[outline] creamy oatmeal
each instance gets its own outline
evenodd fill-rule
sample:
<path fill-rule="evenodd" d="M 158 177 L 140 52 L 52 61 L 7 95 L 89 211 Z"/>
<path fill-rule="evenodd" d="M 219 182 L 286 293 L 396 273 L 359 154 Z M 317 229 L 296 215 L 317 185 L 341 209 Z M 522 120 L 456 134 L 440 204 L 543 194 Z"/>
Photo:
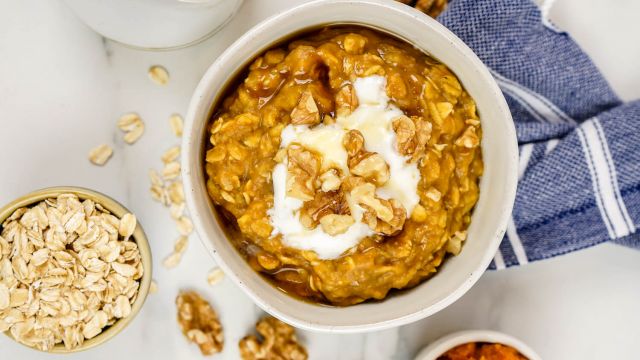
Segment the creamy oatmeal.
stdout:
<path fill-rule="evenodd" d="M 447 67 L 405 43 L 371 30 L 351 27 L 325 29 L 268 51 L 256 59 L 215 109 L 209 129 L 210 140 L 205 160 L 208 191 L 232 242 L 255 270 L 265 275 L 283 291 L 311 300 L 338 305 L 350 305 L 370 299 L 383 299 L 390 290 L 412 287 L 434 274 L 447 253 L 458 255 L 464 242 L 472 210 L 478 198 L 478 181 L 483 169 L 480 145 L 482 131 L 473 100 Z"/>

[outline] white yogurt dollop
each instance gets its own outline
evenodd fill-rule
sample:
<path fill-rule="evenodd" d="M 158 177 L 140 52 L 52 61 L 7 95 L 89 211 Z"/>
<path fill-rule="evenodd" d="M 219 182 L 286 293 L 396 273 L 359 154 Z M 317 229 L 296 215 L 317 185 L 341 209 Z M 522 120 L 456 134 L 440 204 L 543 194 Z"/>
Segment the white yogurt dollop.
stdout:
<path fill-rule="evenodd" d="M 356 79 L 353 85 L 360 105 L 348 116 L 337 118 L 334 125 L 318 125 L 312 128 L 305 125 L 290 125 L 283 129 L 281 136 L 281 148 L 287 147 L 290 143 L 298 143 L 321 154 L 323 159 L 322 169 L 336 167 L 348 174 L 347 154 L 342 144 L 343 135 L 349 130 L 356 129 L 363 134 L 366 150 L 379 153 L 390 167 L 390 179 L 385 185 L 377 190 L 378 196 L 387 199 L 393 198 L 399 201 L 406 210 L 408 217 L 419 200 L 417 190 L 420 174 L 416 164 L 407 163 L 408 157 L 402 156 L 396 149 L 396 137 L 392 127 L 392 120 L 404 113 L 390 102 L 386 92 L 386 78 L 382 76 L 371 76 Z M 284 245 L 299 249 L 315 251 L 320 259 L 335 259 L 362 239 L 375 233 L 367 225 L 361 222 L 363 210 L 360 206 L 349 201 L 350 210 L 355 222 L 345 233 L 333 236 L 326 233 L 319 226 L 312 230 L 306 229 L 299 221 L 299 211 L 303 204 L 300 200 L 286 196 L 286 158 L 282 163 L 275 166 L 272 175 L 274 191 L 274 207 L 268 211 L 273 228 L 272 236 L 281 234 Z"/>

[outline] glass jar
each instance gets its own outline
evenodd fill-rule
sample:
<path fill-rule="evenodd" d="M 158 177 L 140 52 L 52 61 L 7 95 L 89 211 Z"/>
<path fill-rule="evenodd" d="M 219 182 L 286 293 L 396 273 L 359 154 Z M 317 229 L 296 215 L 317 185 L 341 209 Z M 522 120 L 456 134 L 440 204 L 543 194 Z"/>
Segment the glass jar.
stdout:
<path fill-rule="evenodd" d="M 134 47 L 153 50 L 159 50 L 183 47 L 202 41 L 221 29 L 231 18 L 244 0 L 65 0 L 79 18 L 94 30 L 109 39 Z"/>

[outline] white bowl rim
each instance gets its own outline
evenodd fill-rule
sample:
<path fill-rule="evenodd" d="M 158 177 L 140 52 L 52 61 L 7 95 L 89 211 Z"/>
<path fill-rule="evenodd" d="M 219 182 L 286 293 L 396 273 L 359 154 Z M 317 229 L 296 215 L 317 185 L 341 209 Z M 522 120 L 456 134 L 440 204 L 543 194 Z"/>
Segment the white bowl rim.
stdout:
<path fill-rule="evenodd" d="M 453 48 L 462 53 L 486 81 L 487 90 L 495 94 L 498 99 L 494 105 L 504 118 L 511 120 L 511 114 L 504 98 L 492 75 L 473 51 L 456 36 L 442 25 L 430 17 L 412 8 L 395 1 L 381 0 L 315 0 L 300 5 L 266 19 L 254 26 L 227 48 L 210 66 L 204 74 L 194 93 L 188 108 L 182 146 L 182 176 L 185 189 L 185 198 L 196 230 L 203 244 L 209 251 L 216 262 L 235 283 L 262 309 L 283 321 L 305 330 L 336 333 L 353 333 L 380 330 L 407 324 L 429 316 L 452 304 L 469 290 L 476 282 L 490 263 L 506 230 L 508 220 L 512 210 L 516 192 L 518 155 L 515 128 L 512 121 L 507 122 L 504 129 L 509 139 L 505 140 L 509 169 L 514 169 L 505 180 L 504 195 L 510 201 L 504 203 L 496 217 L 500 218 L 495 233 L 495 237 L 487 248 L 475 270 L 452 292 L 438 301 L 418 311 L 391 319 L 355 325 L 334 325 L 311 322 L 299 317 L 292 316 L 272 305 L 243 281 L 219 254 L 213 244 L 207 240 L 204 222 L 210 221 L 194 210 L 197 206 L 194 181 L 199 181 L 192 178 L 190 151 L 192 140 L 189 135 L 193 132 L 195 115 L 202 106 L 210 109 L 211 105 L 205 97 L 210 82 L 218 76 L 217 69 L 230 60 L 234 53 L 253 41 L 255 35 L 267 31 L 275 24 L 302 11 L 307 11 L 315 7 L 335 4 L 373 6 L 395 11 L 414 18 L 418 17 L 429 25 L 430 31 L 434 31 L 447 38 Z M 376 26 L 371 24 L 360 23 L 364 26 Z M 282 296 L 291 297 L 282 292 Z M 274 43 L 281 38 L 274 38 Z M 296 33 L 295 28 L 290 34 Z"/>
<path fill-rule="evenodd" d="M 542 358 L 530 347 L 522 341 L 515 337 L 501 332 L 490 330 L 465 330 L 452 333 L 440 338 L 420 351 L 414 360 L 436 360 L 438 357 L 456 346 L 472 342 L 478 342 L 497 343 L 509 346 L 519 351 L 524 356 L 531 360 L 541 360 Z"/>

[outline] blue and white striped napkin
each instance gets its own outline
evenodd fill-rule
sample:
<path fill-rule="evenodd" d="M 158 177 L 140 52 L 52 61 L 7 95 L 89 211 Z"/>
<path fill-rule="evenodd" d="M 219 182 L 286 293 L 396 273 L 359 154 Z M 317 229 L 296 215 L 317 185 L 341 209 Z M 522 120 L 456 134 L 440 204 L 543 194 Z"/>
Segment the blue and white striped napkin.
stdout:
<path fill-rule="evenodd" d="M 609 241 L 640 248 L 640 237 L 636 231 L 636 224 L 640 224 L 640 101 L 622 103 L 589 58 L 567 34 L 557 29 L 542 16 L 539 8 L 530 0 L 453 0 L 438 20 L 465 41 L 492 71 L 506 98 L 515 122 L 520 148 L 519 182 L 515 206 L 506 234 L 490 268 L 500 269 L 556 256 Z"/>

